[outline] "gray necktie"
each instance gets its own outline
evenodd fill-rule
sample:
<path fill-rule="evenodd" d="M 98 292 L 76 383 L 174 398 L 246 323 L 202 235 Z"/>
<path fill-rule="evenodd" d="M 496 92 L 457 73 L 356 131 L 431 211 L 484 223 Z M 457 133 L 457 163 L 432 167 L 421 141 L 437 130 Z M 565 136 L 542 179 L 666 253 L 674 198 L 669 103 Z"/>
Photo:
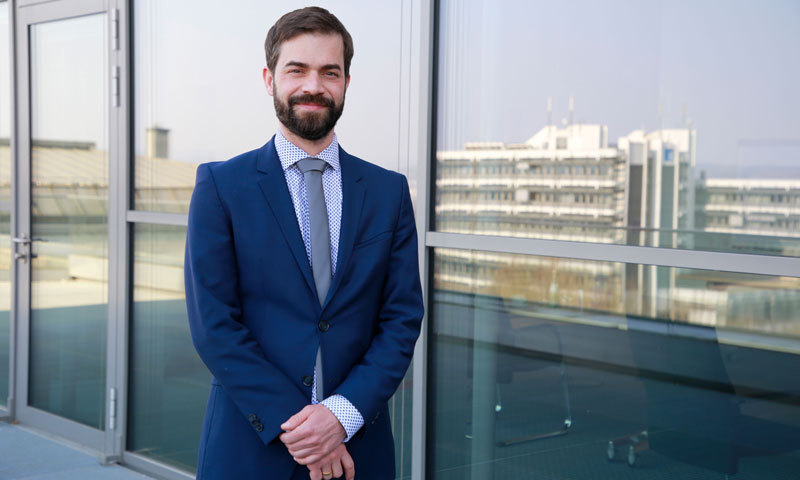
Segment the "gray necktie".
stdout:
<path fill-rule="evenodd" d="M 313 275 L 320 305 L 324 304 L 331 281 L 330 232 L 327 211 L 322 183 L 322 173 L 327 163 L 323 160 L 312 158 L 306 158 L 297 162 L 298 167 L 303 174 L 306 189 L 309 211 L 311 253 Z M 316 397 L 318 402 L 323 399 L 322 382 L 321 350 L 318 348 L 315 365 Z"/>

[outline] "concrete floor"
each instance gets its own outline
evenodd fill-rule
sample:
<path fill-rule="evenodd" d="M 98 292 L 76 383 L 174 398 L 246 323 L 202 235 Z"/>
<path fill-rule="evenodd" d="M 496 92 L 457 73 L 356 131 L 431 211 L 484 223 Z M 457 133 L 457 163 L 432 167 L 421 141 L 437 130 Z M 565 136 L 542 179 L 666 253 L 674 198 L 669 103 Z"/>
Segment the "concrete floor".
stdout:
<path fill-rule="evenodd" d="M 64 479 L 99 480 L 142 480 L 151 478 L 118 465 L 100 465 L 96 457 L 39 435 L 24 428 L 0 421 L 0 480 L 22 479 L 29 480 L 60 480 Z"/>

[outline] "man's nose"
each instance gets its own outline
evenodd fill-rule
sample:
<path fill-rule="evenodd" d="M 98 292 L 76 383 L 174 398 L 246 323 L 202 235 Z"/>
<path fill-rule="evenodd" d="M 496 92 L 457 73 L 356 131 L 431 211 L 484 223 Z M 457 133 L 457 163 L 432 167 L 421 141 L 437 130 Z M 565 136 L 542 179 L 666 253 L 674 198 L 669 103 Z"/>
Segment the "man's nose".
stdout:
<path fill-rule="evenodd" d="M 319 74 L 315 72 L 313 72 L 307 75 L 303 84 L 303 89 L 304 93 L 315 94 L 322 92 L 322 80 Z"/>

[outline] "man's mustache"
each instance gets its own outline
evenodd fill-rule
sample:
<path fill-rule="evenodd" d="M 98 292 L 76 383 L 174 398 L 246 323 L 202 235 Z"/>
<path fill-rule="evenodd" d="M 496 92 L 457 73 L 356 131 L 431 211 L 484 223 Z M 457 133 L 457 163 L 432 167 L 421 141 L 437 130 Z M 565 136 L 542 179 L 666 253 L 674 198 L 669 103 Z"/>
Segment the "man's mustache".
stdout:
<path fill-rule="evenodd" d="M 322 94 L 313 95 L 311 94 L 304 94 L 290 97 L 288 102 L 290 108 L 297 104 L 312 104 L 333 108 L 335 105 L 333 99 L 327 98 Z"/>

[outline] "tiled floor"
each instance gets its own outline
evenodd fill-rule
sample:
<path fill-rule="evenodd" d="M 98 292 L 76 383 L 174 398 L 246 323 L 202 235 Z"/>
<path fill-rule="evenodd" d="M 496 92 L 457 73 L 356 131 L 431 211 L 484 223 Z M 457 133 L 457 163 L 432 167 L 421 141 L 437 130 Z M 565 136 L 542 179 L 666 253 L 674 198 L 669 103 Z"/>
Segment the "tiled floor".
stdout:
<path fill-rule="evenodd" d="M 151 478 L 117 465 L 102 466 L 96 458 L 82 451 L 74 449 L 31 432 L 23 428 L 0 421 L 0 480 L 22 479 L 29 480 L 65 480 L 69 479 L 94 480 L 144 480 Z"/>

